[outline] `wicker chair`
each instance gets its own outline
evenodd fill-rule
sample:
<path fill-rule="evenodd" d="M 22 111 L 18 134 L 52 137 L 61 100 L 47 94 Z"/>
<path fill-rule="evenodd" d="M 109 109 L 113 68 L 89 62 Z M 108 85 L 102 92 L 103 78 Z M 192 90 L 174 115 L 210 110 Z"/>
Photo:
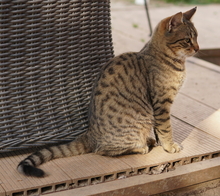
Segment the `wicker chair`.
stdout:
<path fill-rule="evenodd" d="M 110 2 L 105 0 L 2 0 L 0 2 L 1 27 L 0 42 L 1 46 L 0 59 L 0 98 L 1 102 L 0 119 L 0 153 L 24 149 L 70 141 L 87 129 L 87 111 L 93 82 L 102 65 L 106 63 L 109 59 L 113 57 L 113 50 L 111 37 L 110 16 Z"/>

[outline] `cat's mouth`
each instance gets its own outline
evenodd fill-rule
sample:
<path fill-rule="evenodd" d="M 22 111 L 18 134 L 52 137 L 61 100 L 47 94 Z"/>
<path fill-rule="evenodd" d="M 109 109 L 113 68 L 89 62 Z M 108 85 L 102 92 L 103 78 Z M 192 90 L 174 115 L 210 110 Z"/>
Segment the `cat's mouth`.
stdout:
<path fill-rule="evenodd" d="M 196 50 L 194 48 L 194 52 L 192 56 L 194 56 L 198 54 L 199 50 L 200 49 Z"/>
<path fill-rule="evenodd" d="M 199 47 L 191 49 L 187 49 L 187 57 L 195 56 L 198 52 L 199 51 Z"/>
<path fill-rule="evenodd" d="M 192 54 L 193 52 L 192 56 L 196 55 L 199 51 L 199 47 L 200 46 L 196 45 L 194 47 L 193 45 Z"/>

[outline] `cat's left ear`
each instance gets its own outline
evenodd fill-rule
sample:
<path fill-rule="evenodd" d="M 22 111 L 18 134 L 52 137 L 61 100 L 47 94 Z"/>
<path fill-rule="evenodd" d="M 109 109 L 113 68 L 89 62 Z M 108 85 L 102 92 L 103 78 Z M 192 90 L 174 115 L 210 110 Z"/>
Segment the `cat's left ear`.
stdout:
<path fill-rule="evenodd" d="M 180 12 L 171 17 L 170 21 L 169 19 L 169 24 L 168 31 L 170 32 L 174 29 L 178 27 L 179 25 L 183 23 L 183 16 L 182 12 Z"/>
<path fill-rule="evenodd" d="M 192 9 L 187 11 L 184 13 L 183 12 L 184 19 L 189 20 L 191 20 L 192 16 L 193 16 L 197 9 L 197 7 L 196 7 Z"/>

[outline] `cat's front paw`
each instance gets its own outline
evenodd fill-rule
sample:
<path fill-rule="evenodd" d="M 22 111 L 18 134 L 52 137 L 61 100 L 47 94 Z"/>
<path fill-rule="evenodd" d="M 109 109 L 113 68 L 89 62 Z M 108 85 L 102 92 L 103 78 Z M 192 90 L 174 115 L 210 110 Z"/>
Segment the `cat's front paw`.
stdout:
<path fill-rule="evenodd" d="M 166 146 L 165 145 L 164 150 L 170 153 L 177 153 L 181 151 L 182 149 L 182 148 L 178 143 L 174 142 L 172 145 Z"/>

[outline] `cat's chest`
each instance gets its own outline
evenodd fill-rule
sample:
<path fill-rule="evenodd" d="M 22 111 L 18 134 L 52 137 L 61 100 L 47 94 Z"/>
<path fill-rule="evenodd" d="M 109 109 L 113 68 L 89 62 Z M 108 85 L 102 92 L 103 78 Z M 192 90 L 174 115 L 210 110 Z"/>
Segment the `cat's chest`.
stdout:
<path fill-rule="evenodd" d="M 161 72 L 160 75 L 159 75 L 155 77 L 154 78 L 155 81 L 153 81 L 155 91 L 159 91 L 165 93 L 169 93 L 167 92 L 172 91 L 174 95 L 175 94 L 177 93 L 183 84 L 185 79 L 185 70 L 177 72 L 169 71 L 165 72 Z"/>
<path fill-rule="evenodd" d="M 172 77 L 171 79 L 167 84 L 167 86 L 163 89 L 166 89 L 166 92 L 163 93 L 167 93 L 174 96 L 173 99 L 179 91 L 183 84 L 185 79 L 185 71 L 182 72 L 178 73 L 173 75 L 173 79 Z"/>
<path fill-rule="evenodd" d="M 178 88 L 179 91 L 179 87 L 180 89 L 183 84 L 186 76 L 186 74 L 185 70 L 177 74 L 176 83 L 176 84 Z"/>

